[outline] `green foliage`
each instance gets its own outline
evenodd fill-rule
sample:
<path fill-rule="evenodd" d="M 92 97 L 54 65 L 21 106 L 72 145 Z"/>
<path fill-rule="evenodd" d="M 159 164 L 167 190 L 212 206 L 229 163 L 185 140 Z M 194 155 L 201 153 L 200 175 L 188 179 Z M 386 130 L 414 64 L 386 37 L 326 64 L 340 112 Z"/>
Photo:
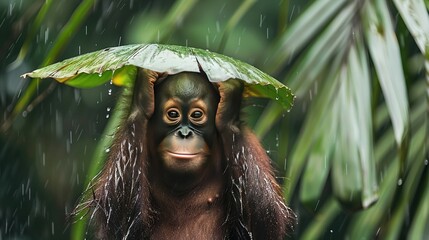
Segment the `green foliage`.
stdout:
<path fill-rule="evenodd" d="M 139 44 L 156 42 L 204 48 L 243 60 L 283 81 L 297 96 L 294 107 L 289 114 L 279 105 L 271 101 L 262 109 L 258 108 L 267 101 L 252 101 L 246 112 L 255 124 L 254 129 L 269 150 L 276 166 L 280 166 L 278 174 L 284 177 L 284 192 L 286 201 L 299 214 L 299 227 L 292 237 L 307 239 L 326 238 L 372 239 L 377 238 L 402 239 L 421 239 L 428 235 L 429 213 L 429 168 L 429 31 L 428 2 L 421 0 L 352 0 L 284 1 L 280 4 L 274 1 L 208 2 L 189 0 L 165 1 L 161 4 L 132 1 L 124 8 L 119 1 L 97 6 L 91 0 L 71 3 L 61 25 L 64 31 L 51 33 L 56 39 L 46 46 L 34 40 L 47 30 L 46 26 L 62 18 L 55 14 L 56 1 L 46 1 L 26 29 L 25 40 L 16 44 L 21 47 L 14 55 L 18 58 L 8 69 L 41 62 L 42 67 L 57 61 L 59 56 L 63 58 L 76 55 L 76 49 L 82 45 L 85 52 L 119 44 L 135 42 Z M 29 113 L 33 108 L 41 116 L 55 101 L 48 96 L 59 96 L 70 89 L 61 86 L 55 93 L 43 81 L 35 80 L 27 87 L 1 124 L 1 134 L 14 137 L 28 134 L 24 129 L 32 129 L 37 115 L 23 123 L 20 113 Z M 66 69 L 70 75 L 56 76 L 59 65 L 47 71 L 57 78 L 82 87 L 104 86 L 110 89 L 109 80 L 122 84 L 130 83 L 136 67 L 124 67 L 127 54 L 113 62 L 105 55 L 91 58 L 83 64 L 94 68 L 79 75 L 75 68 Z M 85 180 L 74 187 L 73 204 L 98 170 L 123 112 L 118 111 L 111 116 L 97 147 L 89 145 L 84 148 L 96 149 L 93 158 L 82 155 L 90 164 L 85 165 L 83 160 L 75 160 L 78 166 L 84 165 L 77 175 L 83 175 Z M 277 98 L 289 106 L 292 97 L 288 89 L 251 82 L 248 93 Z M 237 65 L 235 60 L 200 50 L 195 50 L 207 55 L 204 61 L 213 65 L 212 59 Z M 70 228 L 74 239 L 83 239 L 86 221 L 79 221 Z M 111 67 L 98 69 L 99 63 L 108 60 Z M 68 120 L 77 121 L 81 115 L 77 110 Z M 58 136 L 62 127 L 50 127 Z M 29 152 L 33 151 L 31 144 L 22 146 Z M 52 192 L 57 202 L 66 201 Z M 130 85 L 125 88 L 124 97 L 132 89 Z M 34 158 L 41 159 L 45 152 L 37 154 Z M 52 226 L 48 224 L 41 229 L 51 230 Z M 39 130 L 41 136 L 50 136 Z M 238 63 L 245 70 L 250 68 Z M 40 173 L 35 179 L 43 179 Z M 67 106 L 77 105 L 72 101 Z M 127 103 L 119 100 L 118 105 Z M 77 59 L 82 62 L 83 55 Z"/>
<path fill-rule="evenodd" d="M 142 44 L 140 45 L 131 45 L 108 48 L 68 59 L 45 67 L 23 75 L 24 77 L 29 76 L 35 78 L 54 78 L 58 81 L 75 87 L 84 88 L 96 87 L 112 79 L 113 83 L 116 83 L 117 70 L 121 75 L 127 76 L 127 72 L 123 69 L 131 69 L 130 73 L 133 77 L 128 77 L 128 82 L 119 81 L 117 85 L 130 85 L 129 81 L 133 81 L 135 77 L 135 67 L 139 67 L 155 71 L 171 74 L 188 71 L 193 72 L 199 72 L 200 66 L 211 82 L 221 82 L 230 79 L 238 79 L 244 81 L 245 85 L 245 94 L 256 97 L 263 97 L 270 98 L 279 102 L 282 106 L 288 110 L 292 107 L 294 97 L 289 88 L 270 76 L 256 68 L 248 64 L 232 58 L 206 50 L 188 47 L 168 45 L 152 44 Z"/>

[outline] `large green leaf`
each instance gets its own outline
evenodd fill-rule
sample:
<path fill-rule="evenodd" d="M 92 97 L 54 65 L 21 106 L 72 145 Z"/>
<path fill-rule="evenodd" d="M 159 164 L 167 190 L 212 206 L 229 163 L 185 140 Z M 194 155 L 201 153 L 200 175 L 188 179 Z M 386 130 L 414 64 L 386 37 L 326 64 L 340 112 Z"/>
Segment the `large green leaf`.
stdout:
<path fill-rule="evenodd" d="M 333 189 L 336 196 L 340 201 L 354 205 L 351 207 L 360 207 L 367 208 L 378 199 L 378 189 L 373 151 L 372 120 L 370 97 L 370 80 L 368 69 L 367 57 L 364 50 L 362 37 L 356 34 L 356 41 L 350 50 L 347 66 L 342 69 L 340 74 L 341 84 L 338 95 L 337 102 L 339 109 L 339 114 L 338 141 L 335 147 L 335 155 L 332 174 L 333 178 Z"/>
<path fill-rule="evenodd" d="M 176 74 L 180 72 L 198 72 L 203 71 L 211 82 L 218 82 L 225 81 L 229 79 L 238 79 L 245 82 L 245 96 L 264 97 L 270 98 L 276 100 L 284 107 L 288 109 L 292 106 L 294 97 L 290 89 L 269 75 L 250 65 L 241 61 L 216 53 L 201 49 L 179 46 L 155 44 L 141 44 L 137 45 L 131 45 L 109 48 L 75 57 L 34 71 L 23 75 L 32 77 L 43 78 L 54 78 L 61 82 L 78 87 L 92 87 L 103 83 L 110 79 L 106 76 L 111 76 L 113 72 L 126 66 L 135 66 L 158 72 L 165 72 L 169 74 Z"/>
<path fill-rule="evenodd" d="M 380 83 L 387 105 L 391 118 L 394 129 L 396 142 L 401 145 L 408 131 L 409 118 L 408 114 L 408 101 L 403 70 L 398 43 L 393 27 L 392 21 L 385 0 L 380 1 L 368 2 L 365 9 L 365 32 L 367 43 Z"/>

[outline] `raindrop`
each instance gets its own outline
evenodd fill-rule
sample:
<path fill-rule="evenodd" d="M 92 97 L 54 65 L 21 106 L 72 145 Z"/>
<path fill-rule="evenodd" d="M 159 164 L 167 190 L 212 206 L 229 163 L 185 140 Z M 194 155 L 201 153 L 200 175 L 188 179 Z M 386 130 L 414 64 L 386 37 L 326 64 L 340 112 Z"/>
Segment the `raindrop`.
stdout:
<path fill-rule="evenodd" d="M 80 93 L 81 92 L 77 89 L 75 89 L 74 94 L 74 99 L 77 104 L 79 104 L 81 100 Z"/>
<path fill-rule="evenodd" d="M 377 233 L 376 231 L 376 236 L 378 236 L 380 232 L 381 228 L 378 228 Z"/>
<path fill-rule="evenodd" d="M 9 16 L 12 16 L 13 11 L 15 4 L 9 4 Z"/>
<path fill-rule="evenodd" d="M 321 200 L 318 200 L 314 209 L 314 211 L 316 211 L 319 205 L 320 201 Z"/>
<path fill-rule="evenodd" d="M 45 31 L 45 44 L 46 44 L 49 37 L 49 29 L 48 27 Z"/>
<path fill-rule="evenodd" d="M 86 24 L 85 29 L 85 35 L 88 35 L 88 26 Z"/>
<path fill-rule="evenodd" d="M 100 77 L 102 77 L 102 72 L 101 72 L 97 75 Z"/>
<path fill-rule="evenodd" d="M 429 164 L 429 160 L 427 158 L 424 163 L 426 166 Z"/>
<path fill-rule="evenodd" d="M 108 91 L 108 95 L 112 95 L 112 89 L 109 89 Z"/>
<path fill-rule="evenodd" d="M 398 186 L 402 186 L 403 182 L 402 178 L 399 178 L 398 181 Z"/>
<path fill-rule="evenodd" d="M 279 145 L 279 136 L 280 135 L 276 134 L 276 139 L 275 137 L 276 143 L 275 145 L 278 149 Z"/>
<path fill-rule="evenodd" d="M 289 21 L 291 21 L 294 14 L 295 9 L 295 5 L 293 5 L 291 13 L 289 19 Z"/>
<path fill-rule="evenodd" d="M 107 107 L 107 112 L 110 112 L 111 110 L 111 108 L 109 107 Z"/>
<path fill-rule="evenodd" d="M 110 148 L 108 148 L 104 151 L 107 153 L 111 152 L 110 151 Z"/>
<path fill-rule="evenodd" d="M 54 222 L 51 222 L 51 232 L 53 236 L 55 233 L 55 229 Z"/>
<path fill-rule="evenodd" d="M 260 18 L 259 27 L 261 28 L 263 23 L 265 19 L 265 15 L 264 17 L 261 13 Z"/>
<path fill-rule="evenodd" d="M 219 11 L 219 14 L 223 13 L 223 12 L 225 8 L 226 4 L 227 3 L 223 4 Z"/>
<path fill-rule="evenodd" d="M 330 233 L 333 233 L 333 230 L 331 228 Z"/>
<path fill-rule="evenodd" d="M 78 49 L 78 55 L 81 55 L 81 46 L 79 44 Z"/>
<path fill-rule="evenodd" d="M 22 114 L 23 117 L 25 118 L 28 114 L 28 112 L 27 111 L 23 111 Z"/>
<path fill-rule="evenodd" d="M 107 120 L 110 116 L 108 113 L 106 116 L 106 118 Z"/>

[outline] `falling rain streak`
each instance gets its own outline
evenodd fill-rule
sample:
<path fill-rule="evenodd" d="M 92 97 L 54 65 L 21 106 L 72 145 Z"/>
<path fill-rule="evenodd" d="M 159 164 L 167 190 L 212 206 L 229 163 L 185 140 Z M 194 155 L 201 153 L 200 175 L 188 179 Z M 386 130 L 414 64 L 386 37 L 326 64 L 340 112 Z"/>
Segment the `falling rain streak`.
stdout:
<path fill-rule="evenodd" d="M 160 1 L 150 5 L 145 1 L 100 1 L 84 10 L 80 4 L 66 4 L 62 1 L 42 1 L 6 0 L 0 7 L 4 17 L 0 21 L 0 32 L 4 33 L 4 42 L 0 52 L 0 93 L 0 113 L 3 117 L 16 110 L 17 117 L 7 134 L 0 137 L 0 194 L 0 239 L 68 239 L 70 232 L 75 231 L 75 224 L 65 227 L 64 219 L 79 197 L 77 193 L 83 189 L 93 152 L 100 140 L 104 124 L 112 120 L 115 112 L 108 104 L 115 103 L 116 88 L 104 85 L 99 91 L 91 91 L 88 97 L 86 90 L 74 90 L 74 97 L 70 86 L 56 85 L 57 90 L 32 109 L 12 109 L 15 104 L 30 93 L 29 88 L 19 86 L 19 75 L 45 63 L 58 61 L 75 54 L 82 55 L 87 51 L 134 42 L 159 42 L 206 48 L 216 51 L 226 25 L 242 2 L 199 3 L 185 11 L 180 3 L 190 4 L 197 1 Z M 287 125 L 288 142 L 287 155 L 272 159 L 274 165 L 279 165 L 279 174 L 285 182 L 294 184 L 304 178 L 300 173 L 285 175 L 280 166 L 296 168 L 302 162 L 301 172 L 305 171 L 306 159 L 296 160 L 289 157 L 309 154 L 318 146 L 310 140 L 308 151 L 299 152 L 295 139 L 316 139 L 316 131 L 307 131 L 306 122 L 326 116 L 331 113 L 309 114 L 326 108 L 315 109 L 316 100 L 326 99 L 322 93 L 329 86 L 326 75 L 336 72 L 334 61 L 336 57 L 344 59 L 341 65 L 355 72 L 348 64 L 347 54 L 358 48 L 363 52 L 361 72 L 368 72 L 375 91 L 369 93 L 373 114 L 370 118 L 375 140 L 366 146 L 379 151 L 379 141 L 395 130 L 388 123 L 395 118 L 388 110 L 383 111 L 387 90 L 380 88 L 378 81 L 382 75 L 373 66 L 379 60 L 392 71 L 404 68 L 406 78 L 405 84 L 406 100 L 395 98 L 396 103 L 403 102 L 411 110 L 404 116 L 417 116 L 418 120 L 405 121 L 404 126 L 409 124 L 410 142 L 409 156 L 413 156 L 417 135 L 425 140 L 424 129 L 418 127 L 426 120 L 417 110 L 427 106 L 427 99 L 421 97 L 415 89 L 427 89 L 420 78 L 424 75 L 424 58 L 428 51 L 418 49 L 427 32 L 413 32 L 424 26 L 428 15 L 423 1 L 388 1 L 387 7 L 383 0 L 361 6 L 354 1 L 282 1 L 277 2 L 259 1 L 246 12 L 231 31 L 224 52 L 241 60 L 261 59 L 257 67 L 267 70 L 272 63 L 284 66 L 269 72 L 279 79 L 292 82 L 301 91 L 296 102 L 299 107 L 293 114 L 282 114 L 278 121 Z M 336 198 L 330 178 L 324 185 L 323 197 L 316 199 L 314 213 L 308 213 L 298 225 L 297 239 L 303 231 L 319 233 L 322 238 L 340 239 L 347 236 L 369 239 L 384 238 L 391 232 L 400 238 L 419 239 L 411 230 L 419 224 L 417 216 L 424 205 L 423 189 L 419 189 L 426 179 L 418 176 L 388 177 L 394 173 L 389 168 L 394 160 L 376 157 L 380 194 L 386 191 L 384 185 L 394 186 L 386 190 L 395 192 L 394 197 L 385 197 L 373 207 L 387 210 L 378 215 L 374 210 L 352 212 L 339 210 L 326 216 L 335 221 L 326 221 L 323 228 L 312 219 L 328 207 L 325 197 Z M 371 57 L 369 49 L 375 43 L 370 34 L 387 41 L 390 34 L 394 44 L 385 41 L 380 46 L 394 47 L 398 45 L 401 58 L 378 53 Z M 293 186 L 290 190 L 286 184 L 285 195 L 290 203 L 299 203 L 299 193 L 306 189 Z M 279 150 L 283 148 L 282 133 L 274 130 L 264 136 L 264 141 L 275 139 L 275 147 Z M 243 196 L 247 193 L 239 191 L 244 179 L 234 179 L 232 189 L 236 194 L 236 201 L 243 205 Z M 426 176 L 429 163 L 427 156 L 417 161 L 407 161 L 407 166 L 424 168 L 422 176 Z M 321 155 L 320 169 L 332 171 L 332 153 Z M 329 39 L 341 39 L 348 30 L 350 34 L 330 51 L 325 47 L 316 52 L 317 46 L 330 45 Z M 38 98 L 50 80 L 42 80 L 31 98 Z M 12 71 L 6 66 L 17 58 L 21 60 L 20 66 Z M 284 93 L 276 89 L 275 101 L 282 103 Z M 277 55 L 285 54 L 285 60 L 275 58 L 268 49 L 278 50 Z M 369 216 L 371 211 L 371 225 L 355 221 Z M 391 143 L 388 156 L 393 157 L 398 151 Z M 345 175 L 360 171 L 345 165 Z M 312 76 L 315 69 L 321 69 L 315 78 L 297 77 L 293 75 Z M 378 30 L 373 33 L 367 30 L 366 21 Z M 149 25 L 150 34 L 141 30 L 144 24 Z M 257 102 L 257 111 L 268 105 Z M 326 134 L 325 129 L 317 129 L 317 135 Z M 331 27 L 336 21 L 341 23 L 330 32 Z M 336 114 L 347 113 L 346 109 L 338 109 Z M 82 228 L 89 233 L 87 237 L 94 235 L 89 228 Z M 403 204 L 398 199 L 414 199 Z M 9 85 L 18 86 L 12 93 Z M 409 194 L 408 186 L 417 194 Z M 71 161 L 74 165 L 72 171 L 68 168 Z M 27 85 L 33 80 L 22 79 Z M 385 124 L 379 127 L 383 115 Z M 64 182 L 63 175 L 71 171 Z M 349 229 L 358 230 L 355 236 Z M 110 213 L 113 209 L 99 209 Z M 415 24 L 408 19 L 419 19 Z M 394 86 L 403 80 L 396 79 Z M 410 61 L 414 67 L 406 67 Z M 394 208 L 382 203 L 389 202 Z M 111 148 L 102 148 L 109 153 Z M 266 123 L 272 128 L 277 125 Z M 118 182 L 122 173 L 118 172 Z M 239 161 L 235 155 L 233 161 Z"/>
<path fill-rule="evenodd" d="M 265 16 L 261 14 L 260 16 L 259 27 L 262 28 L 263 23 L 266 17 Z"/>
<path fill-rule="evenodd" d="M 49 28 L 46 28 L 44 35 L 44 39 L 46 45 L 47 42 L 49 37 Z"/>

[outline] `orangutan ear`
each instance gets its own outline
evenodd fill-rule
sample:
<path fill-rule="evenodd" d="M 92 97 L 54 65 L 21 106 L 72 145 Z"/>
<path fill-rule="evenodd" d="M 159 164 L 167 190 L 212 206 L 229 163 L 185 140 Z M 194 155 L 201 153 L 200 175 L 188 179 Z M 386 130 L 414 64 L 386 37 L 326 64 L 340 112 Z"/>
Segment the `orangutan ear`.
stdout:
<path fill-rule="evenodd" d="M 241 81 L 235 79 L 231 79 L 224 82 L 217 83 L 220 96 L 220 100 L 218 106 L 216 117 L 216 125 L 217 129 L 221 131 L 226 128 L 235 129 L 238 131 L 239 119 L 240 112 L 242 99 L 242 95 L 244 87 Z"/>
<path fill-rule="evenodd" d="M 140 115 L 143 115 L 147 120 L 151 117 L 154 111 L 154 88 L 155 82 L 161 79 L 166 77 L 168 75 L 165 73 L 160 73 L 142 68 L 138 68 L 138 70 L 135 82 L 132 101 L 132 111 L 129 117 L 131 120 L 136 118 Z"/>

